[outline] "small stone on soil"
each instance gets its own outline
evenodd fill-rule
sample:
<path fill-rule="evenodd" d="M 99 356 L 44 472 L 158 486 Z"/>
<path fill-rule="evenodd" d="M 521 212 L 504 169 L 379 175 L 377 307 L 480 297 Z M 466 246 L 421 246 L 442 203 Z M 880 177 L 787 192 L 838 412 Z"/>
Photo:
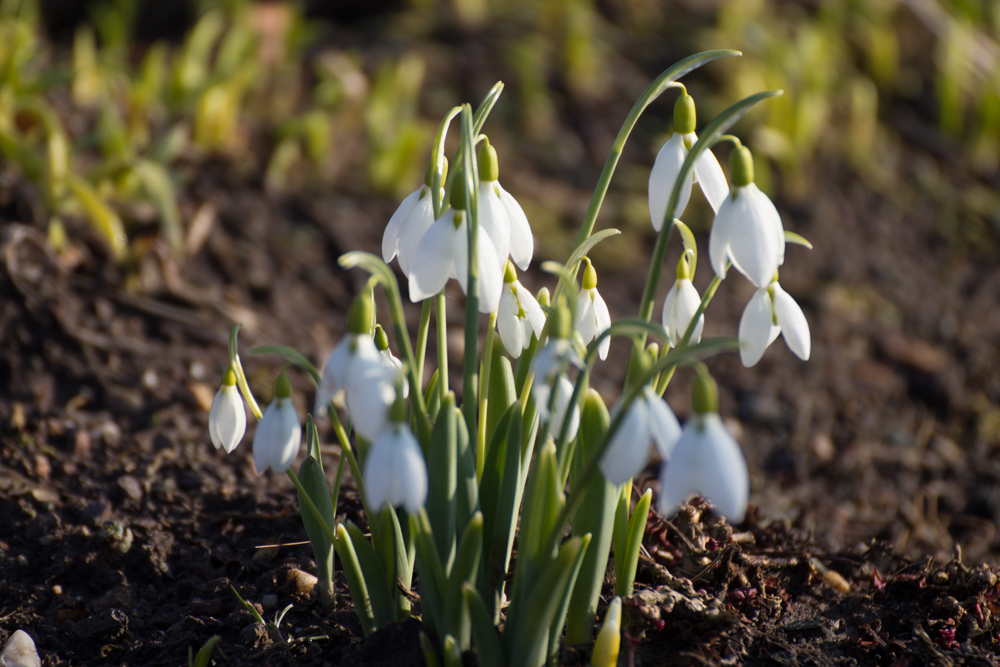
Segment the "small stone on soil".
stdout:
<path fill-rule="evenodd" d="M 0 655 L 0 667 L 41 667 L 41 661 L 33 639 L 24 630 L 17 630 L 12 634 Z"/>

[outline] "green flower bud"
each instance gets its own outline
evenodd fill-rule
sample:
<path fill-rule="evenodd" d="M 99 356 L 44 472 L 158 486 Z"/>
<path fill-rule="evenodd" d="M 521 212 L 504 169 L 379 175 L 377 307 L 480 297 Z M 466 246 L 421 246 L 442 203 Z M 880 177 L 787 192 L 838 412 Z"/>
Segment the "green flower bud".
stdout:
<path fill-rule="evenodd" d="M 748 148 L 744 146 L 739 146 L 731 152 L 729 160 L 730 162 L 730 175 L 734 187 L 742 187 L 754 182 L 754 168 L 752 155 Z"/>
<path fill-rule="evenodd" d="M 234 386 L 236 383 L 236 376 L 231 364 L 226 370 L 223 376 L 222 383 L 223 386 Z"/>
<path fill-rule="evenodd" d="M 647 359 L 646 361 L 648 364 L 647 368 L 651 368 L 655 364 L 658 359 L 659 355 L 659 344 L 654 342 L 648 346 L 645 352 Z"/>
<path fill-rule="evenodd" d="M 435 171 L 433 164 L 429 164 L 425 174 L 425 180 L 424 182 L 427 187 L 433 187 L 433 178 Z M 447 178 L 448 168 L 448 160 L 446 157 L 442 157 L 442 168 L 441 183 L 445 182 Z"/>
<path fill-rule="evenodd" d="M 692 97 L 685 92 L 677 100 L 674 107 L 673 126 L 674 132 L 684 135 L 694 132 L 696 127 L 696 114 L 695 105 Z"/>
<path fill-rule="evenodd" d="M 479 177 L 481 181 L 498 181 L 498 162 L 496 150 L 490 145 L 488 139 L 485 139 L 477 152 Z"/>
<path fill-rule="evenodd" d="M 712 376 L 706 371 L 700 371 L 695 380 L 692 387 L 692 406 L 696 414 L 717 413 L 719 409 L 718 392 L 718 385 Z"/>
<path fill-rule="evenodd" d="M 276 399 L 287 399 L 290 395 L 290 391 L 291 389 L 289 377 L 286 373 L 282 372 L 276 379 L 274 385 L 274 394 Z"/>
<path fill-rule="evenodd" d="M 373 288 L 369 286 L 365 291 L 355 297 L 352 303 L 349 314 L 348 329 L 352 334 L 366 334 L 370 333 L 374 325 L 374 299 Z"/>
<path fill-rule="evenodd" d="M 556 305 L 553 311 L 549 316 L 551 320 L 550 329 L 550 337 L 554 339 L 568 339 L 572 330 L 572 317 L 569 309 L 565 302 L 563 301 Z"/>
<path fill-rule="evenodd" d="M 595 289 L 597 284 L 597 273 L 588 257 L 582 260 L 586 262 L 586 266 L 583 277 L 581 281 L 581 288 L 585 290 Z"/>
<path fill-rule="evenodd" d="M 509 259 L 506 262 L 504 274 L 504 283 L 506 284 L 515 282 L 517 278 L 516 271 L 513 264 Z"/>
<path fill-rule="evenodd" d="M 381 326 L 382 325 L 376 325 L 375 330 L 374 341 L 378 350 L 383 351 L 388 349 L 389 343 L 387 335 Z"/>

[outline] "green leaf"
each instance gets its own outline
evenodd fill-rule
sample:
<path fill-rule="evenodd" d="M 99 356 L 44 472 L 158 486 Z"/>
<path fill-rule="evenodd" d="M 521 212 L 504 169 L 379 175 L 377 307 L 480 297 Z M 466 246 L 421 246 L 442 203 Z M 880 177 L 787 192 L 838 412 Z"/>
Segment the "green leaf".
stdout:
<path fill-rule="evenodd" d="M 305 506 L 302 491 L 298 491 L 301 518 L 312 547 L 318 571 L 321 600 L 325 606 L 332 606 L 335 601 L 335 589 L 333 585 L 334 559 L 333 543 L 328 536 L 327 529 L 331 529 L 335 524 L 335 512 L 328 484 L 320 461 L 311 455 L 302 462 L 298 474 L 302 489 L 307 494 L 321 514 L 326 526 Z M 308 423 L 315 437 L 315 429 L 310 416 Z"/>
<path fill-rule="evenodd" d="M 623 597 L 632 595 L 635 573 L 637 566 L 639 553 L 648 517 L 653 492 L 648 488 L 638 502 L 627 527 L 625 541 L 625 550 L 622 558 L 621 579 L 617 580 L 615 586 L 616 594 Z"/>
<path fill-rule="evenodd" d="M 448 578 L 445 602 L 444 631 L 454 636 L 462 650 L 468 650 L 471 627 L 469 615 L 462 591 L 463 586 L 474 584 L 479 568 L 479 563 L 482 550 L 483 522 L 482 514 L 477 512 L 469 522 L 461 538 L 455 563 Z"/>
<path fill-rule="evenodd" d="M 387 289 L 394 287 L 398 294 L 398 285 L 394 273 L 380 257 L 371 253 L 360 251 L 353 251 L 341 255 L 337 262 L 345 269 L 349 269 L 359 267 L 365 270 Z"/>
<path fill-rule="evenodd" d="M 116 259 L 123 260 L 128 249 L 128 240 L 121 219 L 107 204 L 90 184 L 74 174 L 67 174 L 66 185 L 82 207 L 87 217 L 99 235 L 110 247 Z"/>
<path fill-rule="evenodd" d="M 529 591 L 520 615 L 511 621 L 505 630 L 504 639 L 511 658 L 510 664 L 526 667 L 539 667 L 545 662 L 549 633 L 561 633 L 561 628 L 555 628 L 553 622 L 561 604 L 563 595 L 573 584 L 590 538 L 584 536 L 568 539 L 560 548 L 558 556 L 547 564 L 537 578 L 537 584 Z M 508 640 L 507 628 L 512 630 Z"/>
<path fill-rule="evenodd" d="M 359 528 L 351 522 L 346 522 L 346 530 L 362 574 L 367 587 L 373 619 L 377 628 L 382 628 L 395 620 L 395 611 L 388 578 L 369 540 Z M 394 577 L 391 583 L 392 589 L 396 589 Z"/>
<path fill-rule="evenodd" d="M 238 388 L 251 409 L 252 412 L 258 421 L 262 418 L 262 413 L 249 387 L 246 376 L 243 370 L 238 351 L 238 334 L 242 324 L 237 324 L 232 329 L 230 335 L 228 348 L 229 352 L 230 364 L 236 377 Z"/>
<path fill-rule="evenodd" d="M 434 649 L 430 639 L 426 633 L 422 631 L 419 634 L 419 640 L 421 648 L 425 661 L 427 667 L 441 667 L 441 663 Z"/>
<path fill-rule="evenodd" d="M 461 589 L 469 612 L 473 639 L 476 649 L 477 660 L 481 667 L 505 667 L 507 663 L 504 656 L 504 652 L 497 629 L 492 622 L 492 618 L 482 598 L 473 586 L 466 584 Z"/>
<path fill-rule="evenodd" d="M 573 590 L 566 625 L 566 642 L 570 645 L 589 643 L 592 639 L 597 605 L 607 568 L 613 532 L 619 490 L 601 475 L 594 475 L 591 480 L 572 524 L 572 534 L 578 536 L 590 533 L 592 537 L 591 543 L 583 560 L 580 573 Z M 571 467 L 571 488 L 576 490 L 576 481 L 583 473 L 583 468 L 596 454 L 610 423 L 610 416 L 597 391 L 590 389 L 584 402 L 581 417 L 578 452 Z"/>
<path fill-rule="evenodd" d="M 216 645 L 221 640 L 220 636 L 216 635 L 209 638 L 203 645 L 198 652 L 193 661 L 193 667 L 209 667 L 211 659 L 211 655 Z"/>
<path fill-rule="evenodd" d="M 494 620 L 499 621 L 500 598 L 513 541 L 517 509 L 515 502 L 520 475 L 521 457 L 520 451 L 521 417 L 520 402 L 515 402 L 506 410 L 499 423 L 487 455 L 480 490 L 480 501 L 484 518 L 484 547 L 481 589 L 488 600 Z"/>
<path fill-rule="evenodd" d="M 498 81 L 489 91 L 476 109 L 473 120 L 474 122 L 474 134 L 478 135 L 482 128 L 489 114 L 496 103 L 503 90 L 504 86 L 502 82 Z"/>
<path fill-rule="evenodd" d="M 503 345 L 494 343 L 488 391 L 488 407 L 486 430 L 486 442 L 491 443 L 499 423 L 509 407 L 517 398 L 514 382 L 514 377 L 509 359 L 503 352 Z M 487 451 L 485 459 L 489 460 L 489 452 Z"/>
<path fill-rule="evenodd" d="M 679 231 L 683 244 L 686 253 L 690 253 L 690 272 L 692 276 L 696 273 L 697 257 L 698 253 L 696 240 L 692 232 L 688 226 L 679 219 L 674 219 L 674 227 Z"/>
<path fill-rule="evenodd" d="M 283 358 L 306 371 L 313 379 L 317 387 L 321 381 L 321 374 L 318 370 L 306 357 L 296 350 L 290 347 L 282 345 L 263 345 L 253 347 L 246 351 L 248 355 L 256 355 L 271 354 L 279 356 Z"/>
<path fill-rule="evenodd" d="M 416 563 L 421 583 L 421 602 L 424 623 L 431 628 L 440 630 L 444 624 L 444 604 L 447 582 L 445 572 L 435 545 L 435 541 L 426 511 L 422 510 L 419 515 L 410 515 L 410 531 L 413 536 L 416 553 Z"/>
<path fill-rule="evenodd" d="M 162 233 L 166 239 L 173 253 L 178 257 L 183 251 L 183 233 L 177 206 L 175 189 L 168 173 L 162 165 L 145 159 L 138 159 L 132 169 L 140 178 L 147 192 L 157 209 L 160 217 Z"/>
<path fill-rule="evenodd" d="M 785 242 L 803 246 L 811 250 L 813 246 L 809 241 L 802 236 L 794 232 L 784 231 Z"/>
<path fill-rule="evenodd" d="M 445 635 L 443 642 L 444 662 L 444 667 L 463 667 L 463 663 L 459 644 L 453 636 L 449 635 Z"/>
<path fill-rule="evenodd" d="M 449 392 L 439 413 L 432 432 L 427 460 L 428 476 L 428 495 L 425 505 L 428 518 L 434 534 L 436 548 L 446 572 L 450 570 L 456 547 L 456 536 L 458 469 L 458 420 L 456 416 L 454 393 Z"/>
<path fill-rule="evenodd" d="M 631 500 L 632 479 L 623 484 L 619 490 L 614 520 L 613 545 L 615 557 L 614 562 L 616 581 L 624 577 L 622 572 L 625 559 L 623 555 L 626 553 L 628 523 Z"/>
<path fill-rule="evenodd" d="M 337 526 L 337 537 L 334 543 L 337 553 L 340 558 L 345 577 L 347 581 L 355 611 L 360 621 L 365 637 L 371 635 L 377 628 L 366 580 L 353 545 L 351 538 L 343 524 Z"/>

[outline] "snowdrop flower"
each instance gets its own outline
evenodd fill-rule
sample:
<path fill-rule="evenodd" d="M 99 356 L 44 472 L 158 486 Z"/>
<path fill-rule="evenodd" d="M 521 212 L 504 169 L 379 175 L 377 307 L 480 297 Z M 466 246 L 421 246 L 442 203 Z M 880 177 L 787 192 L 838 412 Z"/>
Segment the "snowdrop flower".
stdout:
<path fill-rule="evenodd" d="M 669 291 L 664 301 L 662 315 L 662 324 L 667 333 L 670 347 L 675 347 L 679 345 L 701 303 L 701 298 L 692 283 L 689 269 L 685 255 L 678 263 L 676 281 Z M 689 343 L 694 344 L 700 342 L 704 324 L 703 313 L 699 318 L 693 330 Z"/>
<path fill-rule="evenodd" d="M 382 367 L 390 370 L 394 372 L 396 376 L 401 376 L 404 398 L 408 397 L 408 381 L 403 374 L 403 365 L 401 360 L 394 356 L 388 348 L 388 338 L 383 329 L 380 325 L 376 325 L 375 330 L 374 339 L 379 355 Z"/>
<path fill-rule="evenodd" d="M 505 270 L 503 291 L 498 309 L 496 322 L 498 332 L 506 350 L 512 358 L 519 358 L 522 352 L 531 345 L 532 335 L 540 336 L 544 327 L 545 315 L 534 296 L 519 283 L 512 263 L 508 261 Z"/>
<path fill-rule="evenodd" d="M 299 417 L 290 399 L 290 382 L 286 373 L 281 373 L 275 381 L 274 400 L 269 404 L 255 430 L 253 442 L 253 452 L 256 470 L 259 475 L 269 468 L 278 474 L 287 471 L 298 452 L 301 440 L 301 426 Z"/>
<path fill-rule="evenodd" d="M 581 284 L 581 290 L 577 297 L 576 308 L 576 329 L 580 334 L 585 345 L 589 343 L 611 326 L 610 316 L 606 303 L 597 291 L 597 274 L 589 259 L 585 258 L 586 266 Z M 610 337 L 606 337 L 600 343 L 598 352 L 601 359 L 606 359 L 610 345 Z"/>
<path fill-rule="evenodd" d="M 740 145 L 730 154 L 730 170 L 733 181 L 733 187 L 717 213 L 710 232 L 709 251 L 711 265 L 720 278 L 725 278 L 728 261 L 758 288 L 768 285 L 784 259 L 785 245 L 784 233 L 779 214 L 768 197 L 758 189 L 753 180 L 753 163 L 750 151 Z"/>
<path fill-rule="evenodd" d="M 416 259 L 409 275 L 409 293 L 411 301 L 415 303 L 435 295 L 442 291 L 449 278 L 458 279 L 463 291 L 467 293 L 468 264 L 468 243 L 467 220 L 461 174 L 459 174 L 452 189 L 451 206 L 434 222 L 421 239 L 415 255 Z M 492 313 L 498 307 L 502 290 L 502 279 L 503 265 L 499 262 L 496 247 L 486 229 L 480 225 L 477 248 L 479 271 L 479 311 L 485 313 Z"/>
<path fill-rule="evenodd" d="M 778 334 L 782 334 L 788 346 L 794 354 L 803 360 L 808 360 L 811 349 L 811 338 L 808 323 L 799 305 L 779 286 L 776 276 L 769 286 L 757 290 L 747 305 L 742 315 L 739 326 L 739 340 L 741 361 L 745 367 L 751 367 L 758 363 L 767 347 L 777 338 Z"/>
<path fill-rule="evenodd" d="M 411 271 L 415 252 L 421 239 L 434 221 L 433 199 L 431 195 L 434 171 L 428 166 L 424 184 L 404 199 L 391 218 L 385 230 L 382 243 L 382 257 L 387 264 L 398 254 L 399 266 L 406 275 Z M 447 159 L 442 157 L 441 170 L 441 182 L 443 183 L 447 175 Z"/>
<path fill-rule="evenodd" d="M 650 385 L 646 385 L 627 408 L 624 416 L 599 462 L 599 466 L 606 479 L 614 485 L 619 485 L 632 478 L 644 468 L 649 459 L 650 443 L 655 443 L 662 459 L 666 460 L 681 434 L 680 424 L 669 406 Z"/>
<path fill-rule="evenodd" d="M 685 93 L 676 101 L 674 109 L 674 132 L 658 153 L 649 181 L 649 210 L 654 229 L 659 232 L 664 222 L 667 206 L 677 177 L 689 150 L 698 141 L 695 132 L 696 116 L 693 99 Z M 729 190 L 720 165 L 710 149 L 706 149 L 699 156 L 694 165 L 694 182 L 698 182 L 713 211 L 718 211 Z M 688 203 L 691 191 L 692 181 L 687 181 L 681 187 L 674 217 L 680 217 Z"/>
<path fill-rule="evenodd" d="M 531 369 L 536 379 L 534 387 L 540 384 L 551 384 L 556 376 L 565 372 L 569 365 L 582 366 L 582 361 L 568 337 L 570 333 L 570 314 L 567 308 L 561 304 L 553 307 L 549 338 L 543 347 L 536 354 L 532 361 Z"/>
<path fill-rule="evenodd" d="M 368 506 L 377 511 L 387 504 L 396 507 L 402 505 L 410 515 L 418 513 L 425 502 L 428 488 L 427 469 L 419 444 L 407 424 L 406 406 L 401 398 L 396 400 L 391 410 L 391 422 L 374 442 L 365 459 L 362 472 Z"/>
<path fill-rule="evenodd" d="M 246 429 L 246 415 L 242 399 L 236 386 L 236 379 L 235 374 L 230 366 L 225 372 L 222 384 L 213 401 L 209 417 L 209 429 L 212 442 L 216 449 L 223 448 L 227 454 L 232 452 L 242 440 Z"/>
<path fill-rule="evenodd" d="M 526 270 L 532 258 L 534 245 L 532 233 L 526 216 L 520 205 L 498 182 L 498 162 L 495 150 L 485 138 L 478 152 L 478 168 L 480 179 L 479 202 L 479 212 L 481 227 L 487 231 L 495 245 L 501 265 L 505 262 L 509 253 L 511 258 L 522 270 Z"/>
<path fill-rule="evenodd" d="M 658 503 L 659 511 L 665 516 L 672 515 L 687 498 L 694 494 L 700 494 L 713 503 L 718 513 L 734 524 L 741 522 L 745 515 L 749 494 L 749 478 L 747 465 L 739 446 L 722 422 L 718 412 L 718 396 L 715 381 L 705 373 L 700 373 L 694 384 L 693 398 L 694 415 L 687 424 L 668 461 L 664 462 L 660 474 L 660 495 Z"/>
<path fill-rule="evenodd" d="M 381 366 L 381 358 L 370 333 L 374 327 L 374 296 L 370 287 L 352 301 L 348 322 L 348 332 L 332 351 L 323 370 L 315 401 L 314 412 L 318 415 L 325 415 L 329 403 L 335 394 L 346 387 L 353 374 L 355 366 L 361 367 L 373 363 Z"/>
<path fill-rule="evenodd" d="M 564 375 L 560 374 L 554 379 L 552 384 L 538 383 L 533 385 L 532 390 L 538 409 L 541 421 L 553 423 L 551 434 L 557 438 L 567 415 L 574 388 L 573 383 Z M 569 419 L 566 442 L 571 442 L 575 437 L 579 428 L 580 418 L 580 410 L 578 405 L 574 405 Z M 553 386 L 555 391 L 555 397 L 552 396 Z"/>

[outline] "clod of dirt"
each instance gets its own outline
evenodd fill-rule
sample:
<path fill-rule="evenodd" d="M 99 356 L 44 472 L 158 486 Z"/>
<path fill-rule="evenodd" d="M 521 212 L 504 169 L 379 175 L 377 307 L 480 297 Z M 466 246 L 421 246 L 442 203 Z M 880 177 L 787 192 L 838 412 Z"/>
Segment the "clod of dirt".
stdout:
<path fill-rule="evenodd" d="M 19 629 L 12 634 L 0 655 L 0 667 L 41 667 L 41 661 L 34 642 L 30 636 L 24 631 Z"/>

